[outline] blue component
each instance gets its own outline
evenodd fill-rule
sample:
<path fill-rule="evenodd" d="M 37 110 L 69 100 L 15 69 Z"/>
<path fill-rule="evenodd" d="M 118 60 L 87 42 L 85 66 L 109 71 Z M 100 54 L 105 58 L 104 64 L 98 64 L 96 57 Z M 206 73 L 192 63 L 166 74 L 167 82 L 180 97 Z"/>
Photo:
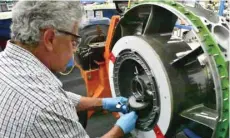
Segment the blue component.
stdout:
<path fill-rule="evenodd" d="M 223 16 L 224 8 L 225 8 L 224 3 L 225 5 L 225 0 L 220 0 L 219 13 L 218 14 L 219 16 Z"/>
<path fill-rule="evenodd" d="M 86 4 L 95 3 L 95 2 L 99 3 L 103 3 L 107 1 L 108 0 L 80 0 L 81 3 Z"/>
<path fill-rule="evenodd" d="M 110 19 L 108 18 L 96 19 L 98 18 L 93 18 L 88 20 L 89 22 L 88 26 L 89 25 L 98 25 L 102 24 L 105 25 L 109 25 L 110 23 Z"/>
<path fill-rule="evenodd" d="M 74 64 L 74 59 L 72 57 L 67 65 L 67 68 L 69 68 L 73 66 Z"/>
<path fill-rule="evenodd" d="M 0 20 L 0 38 L 9 39 L 10 39 L 10 27 L 12 20 L 10 19 L 2 19 L 4 20 Z"/>
<path fill-rule="evenodd" d="M 103 13 L 103 17 L 106 17 L 110 19 L 113 17 L 111 16 L 118 15 L 118 13 L 116 9 L 98 9 L 98 10 L 94 10 L 95 14 L 96 12 L 97 11 L 102 11 Z"/>
<path fill-rule="evenodd" d="M 180 29 L 192 30 L 192 26 L 189 26 L 177 24 L 174 26 Z"/>
<path fill-rule="evenodd" d="M 82 24 L 81 28 L 82 28 L 93 25 L 109 25 L 110 23 L 110 19 L 108 18 L 100 18 L 102 19 L 95 18 L 91 18 L 93 19 L 88 19 L 84 22 Z"/>
<path fill-rule="evenodd" d="M 186 129 L 183 129 L 184 134 L 190 138 L 201 138 L 201 137 L 197 135 L 189 129 L 188 128 L 184 128 Z"/>

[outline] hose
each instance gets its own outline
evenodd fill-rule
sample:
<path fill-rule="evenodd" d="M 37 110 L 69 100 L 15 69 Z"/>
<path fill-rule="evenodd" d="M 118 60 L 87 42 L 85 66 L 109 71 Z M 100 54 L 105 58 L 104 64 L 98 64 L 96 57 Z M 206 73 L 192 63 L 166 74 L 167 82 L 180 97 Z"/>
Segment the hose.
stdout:
<path fill-rule="evenodd" d="M 73 56 L 73 60 L 74 62 L 71 68 L 68 72 L 59 72 L 60 75 L 66 76 L 70 74 L 73 70 L 76 65 L 75 62 L 76 64 L 75 60 L 75 56 Z M 75 55 L 75 54 L 74 53 L 74 55 Z"/>
<path fill-rule="evenodd" d="M 60 72 L 58 73 L 64 76 L 66 76 L 70 74 L 73 70 L 75 66 L 75 63 L 67 73 L 63 72 Z"/>

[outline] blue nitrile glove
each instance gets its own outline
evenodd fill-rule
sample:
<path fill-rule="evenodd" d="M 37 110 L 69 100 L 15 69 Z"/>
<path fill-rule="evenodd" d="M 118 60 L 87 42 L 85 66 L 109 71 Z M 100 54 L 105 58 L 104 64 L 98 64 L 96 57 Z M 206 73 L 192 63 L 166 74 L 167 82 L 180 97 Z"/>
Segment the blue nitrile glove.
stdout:
<path fill-rule="evenodd" d="M 103 109 L 108 110 L 112 112 L 118 112 L 127 113 L 127 109 L 128 111 L 126 104 L 128 100 L 127 98 L 123 97 L 118 97 L 114 98 L 103 98 L 102 101 Z M 119 105 L 121 106 L 118 106 Z"/>
<path fill-rule="evenodd" d="M 137 116 L 135 112 L 133 111 L 120 117 L 117 121 L 115 125 L 119 126 L 123 131 L 125 135 L 126 134 L 132 131 L 135 127 L 136 122 L 137 118 Z"/>

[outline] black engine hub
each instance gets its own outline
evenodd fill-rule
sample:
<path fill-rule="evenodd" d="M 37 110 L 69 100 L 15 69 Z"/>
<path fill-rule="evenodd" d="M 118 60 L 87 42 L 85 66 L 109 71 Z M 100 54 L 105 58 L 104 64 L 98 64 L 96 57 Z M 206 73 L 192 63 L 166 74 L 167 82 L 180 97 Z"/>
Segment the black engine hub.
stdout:
<path fill-rule="evenodd" d="M 115 70 L 114 71 L 114 77 L 115 91 L 117 96 L 123 96 L 129 98 L 129 107 L 131 111 L 135 111 L 138 115 L 138 119 L 137 121 L 136 128 L 143 131 L 147 131 L 152 130 L 158 119 L 160 111 L 159 105 L 160 105 L 159 95 L 157 89 L 157 85 L 153 76 L 150 69 L 147 64 L 138 53 L 130 50 L 124 50 L 126 51 L 122 51 L 116 59 L 114 66 Z"/>

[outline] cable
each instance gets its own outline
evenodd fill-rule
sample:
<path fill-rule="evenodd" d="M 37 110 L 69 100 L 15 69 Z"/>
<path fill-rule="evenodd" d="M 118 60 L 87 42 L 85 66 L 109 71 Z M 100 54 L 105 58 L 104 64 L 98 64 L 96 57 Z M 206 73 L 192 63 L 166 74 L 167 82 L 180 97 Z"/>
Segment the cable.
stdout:
<path fill-rule="evenodd" d="M 62 75 L 65 76 L 66 76 L 70 74 L 73 70 L 75 66 L 75 63 L 67 73 L 61 72 L 58 73 Z"/>
<path fill-rule="evenodd" d="M 75 55 L 74 53 L 73 60 L 74 62 L 71 68 L 68 72 L 59 72 L 60 75 L 66 76 L 70 74 L 73 70 L 76 65 L 75 62 Z"/>

